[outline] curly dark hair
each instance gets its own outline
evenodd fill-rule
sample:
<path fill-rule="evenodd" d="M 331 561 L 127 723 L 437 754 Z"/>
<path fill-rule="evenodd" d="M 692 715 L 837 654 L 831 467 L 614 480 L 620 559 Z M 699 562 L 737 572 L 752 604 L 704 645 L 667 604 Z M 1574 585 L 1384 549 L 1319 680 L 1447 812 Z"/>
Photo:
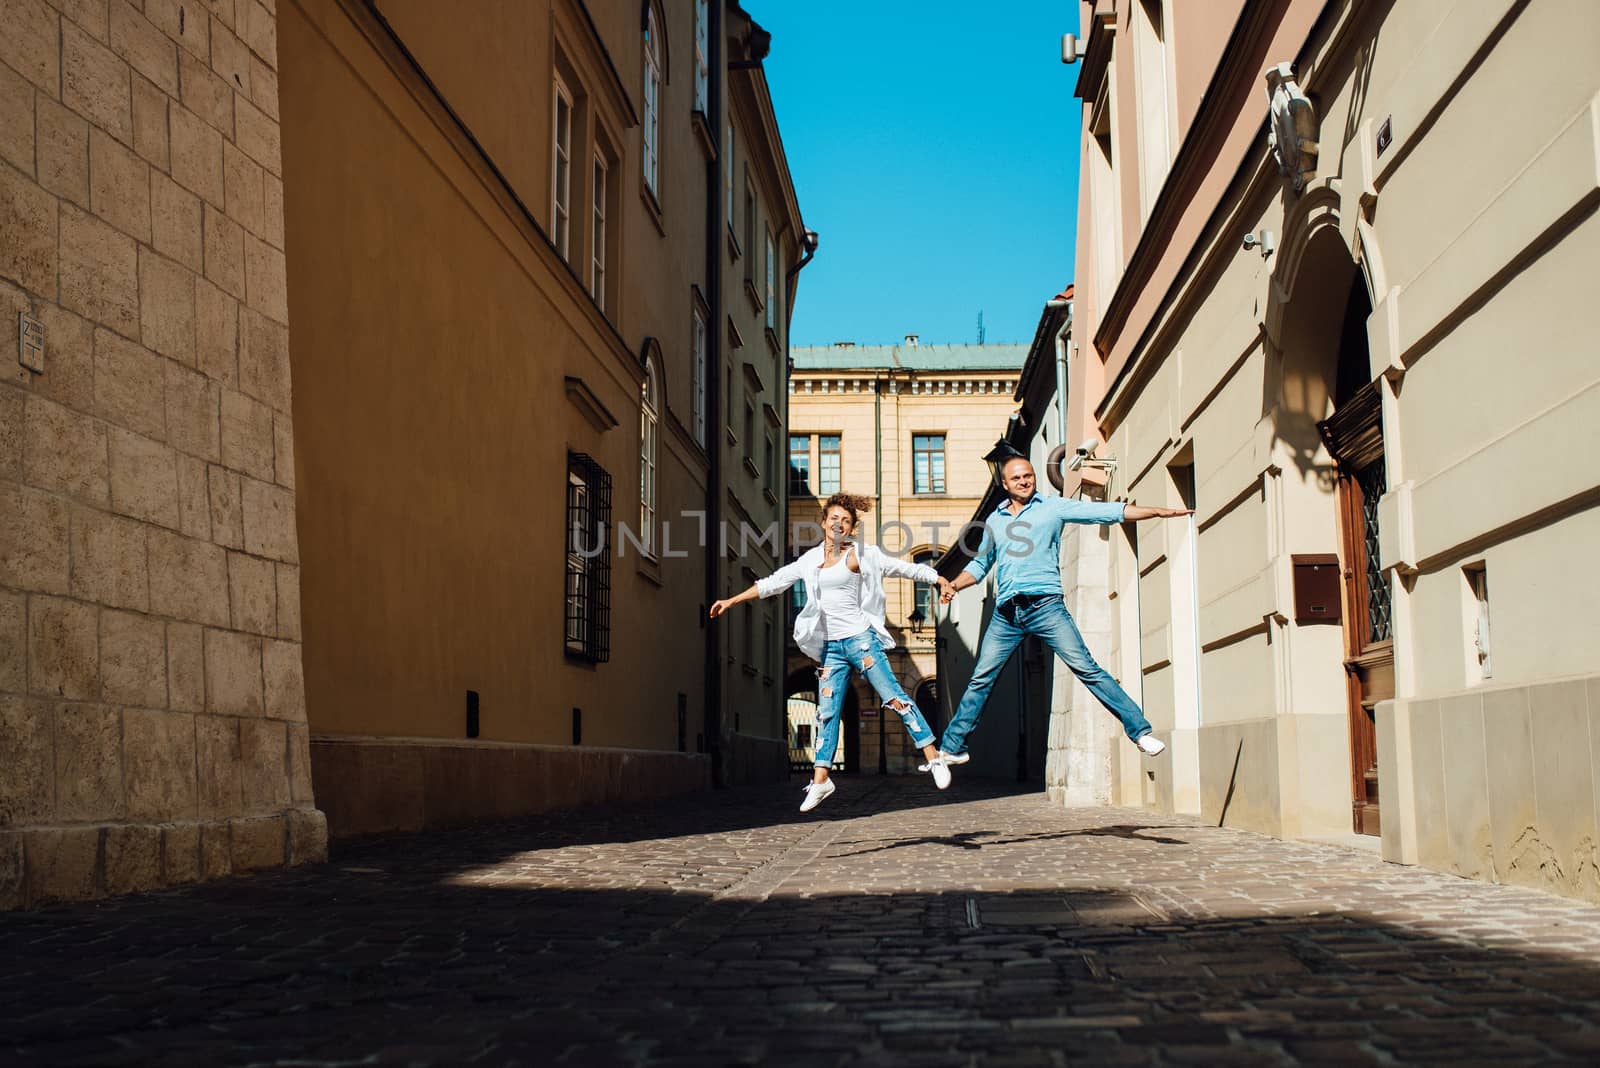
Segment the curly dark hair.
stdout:
<path fill-rule="evenodd" d="M 821 517 L 825 520 L 829 511 L 836 506 L 846 509 L 850 514 L 853 528 L 859 521 L 859 514 L 870 512 L 873 506 L 872 498 L 865 496 L 840 492 L 832 494 L 823 504 L 821 510 Z"/>

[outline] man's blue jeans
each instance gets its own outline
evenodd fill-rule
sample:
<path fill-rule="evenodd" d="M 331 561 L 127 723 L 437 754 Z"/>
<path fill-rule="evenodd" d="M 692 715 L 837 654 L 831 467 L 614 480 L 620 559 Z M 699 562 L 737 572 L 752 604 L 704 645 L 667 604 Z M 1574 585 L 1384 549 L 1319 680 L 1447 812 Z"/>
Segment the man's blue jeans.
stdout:
<path fill-rule="evenodd" d="M 965 752 L 967 736 L 977 722 L 996 679 L 1017 646 L 1029 634 L 1039 635 L 1100 702 L 1120 720 L 1129 739 L 1136 740 L 1153 730 L 1139 708 L 1109 673 L 1093 660 L 1060 595 L 1017 610 L 1011 621 L 996 611 L 983 638 L 972 677 L 955 715 L 945 730 L 940 749 L 956 755 Z"/>
<path fill-rule="evenodd" d="M 872 686 L 885 706 L 899 702 L 898 713 L 918 748 L 931 744 L 935 737 L 922 714 L 904 691 L 881 648 L 877 636 L 870 629 L 858 635 L 826 642 L 819 672 L 818 735 L 813 765 L 824 768 L 831 767 L 838 743 L 841 712 L 851 669 L 859 670 Z"/>

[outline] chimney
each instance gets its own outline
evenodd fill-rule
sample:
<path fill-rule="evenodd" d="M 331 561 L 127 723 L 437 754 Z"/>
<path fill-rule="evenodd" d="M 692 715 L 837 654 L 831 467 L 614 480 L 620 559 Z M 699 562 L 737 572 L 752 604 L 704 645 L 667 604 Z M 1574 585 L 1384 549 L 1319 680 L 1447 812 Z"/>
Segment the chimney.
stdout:
<path fill-rule="evenodd" d="M 919 342 L 919 335 L 913 333 L 904 335 L 904 343 L 906 347 L 917 347 Z"/>

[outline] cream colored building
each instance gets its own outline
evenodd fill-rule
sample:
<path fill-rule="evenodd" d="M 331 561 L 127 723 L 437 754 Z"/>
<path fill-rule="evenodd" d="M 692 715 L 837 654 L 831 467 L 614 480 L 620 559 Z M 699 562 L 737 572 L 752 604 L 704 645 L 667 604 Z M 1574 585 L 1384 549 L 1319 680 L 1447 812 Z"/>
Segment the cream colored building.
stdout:
<path fill-rule="evenodd" d="M 1600 575 L 1592 564 L 1600 536 L 1600 308 L 1591 295 L 1600 257 L 1600 7 L 1584 0 L 1397 2 L 1099 0 L 1082 5 L 1083 174 L 1068 396 L 1069 441 L 1098 436 L 1113 498 L 1198 507 L 1197 523 L 1151 525 L 1113 540 L 1108 573 L 1113 668 L 1172 747 L 1151 778 L 1125 745 L 1114 755 L 1113 798 L 1291 837 L 1380 833 L 1384 857 L 1482 879 L 1532 884 L 1599 901 Z"/>
<path fill-rule="evenodd" d="M 831 493 L 842 491 L 870 497 L 877 506 L 860 520 L 862 537 L 905 559 L 933 563 L 950 546 L 991 484 L 984 457 L 1015 404 L 1011 398 L 1027 348 L 1015 345 L 930 345 L 909 334 L 901 346 L 840 344 L 792 349 L 788 437 L 790 547 L 796 553 L 817 542 L 820 505 Z M 940 694 L 937 680 L 971 662 L 950 620 L 936 620 L 937 589 L 897 579 L 887 583 L 887 623 L 898 647 L 888 654 L 895 673 L 937 732 L 948 719 L 954 694 Z M 875 693 L 857 676 L 845 706 L 839 764 L 852 771 L 900 773 L 913 771 L 920 758 L 897 717 L 883 717 Z M 815 666 L 788 642 L 785 695 L 815 695 Z M 795 765 L 810 765 L 813 735 L 801 711 L 790 715 L 790 756 Z M 780 616 L 786 640 L 795 611 L 793 598 Z"/>

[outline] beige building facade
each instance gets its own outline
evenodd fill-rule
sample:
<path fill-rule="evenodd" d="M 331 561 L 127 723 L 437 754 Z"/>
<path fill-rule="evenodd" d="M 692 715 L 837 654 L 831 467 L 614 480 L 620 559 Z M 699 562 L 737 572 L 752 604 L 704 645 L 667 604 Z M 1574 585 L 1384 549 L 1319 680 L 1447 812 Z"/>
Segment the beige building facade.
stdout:
<path fill-rule="evenodd" d="M 910 336 L 894 347 L 842 344 L 792 349 L 787 450 L 791 553 L 797 553 L 817 543 L 821 505 L 833 492 L 848 492 L 874 499 L 875 509 L 861 517 L 861 537 L 905 559 L 933 564 L 950 547 L 991 485 L 984 456 L 994 444 L 995 426 L 1003 425 L 1015 406 L 1012 396 L 1027 347 L 1015 345 L 934 345 Z M 971 670 L 970 642 L 963 641 L 960 616 L 939 610 L 935 588 L 895 579 L 887 583 L 887 625 L 897 644 L 888 656 L 898 678 L 937 733 L 946 723 L 960 690 L 942 694 L 939 681 Z M 922 759 L 897 717 L 882 717 L 877 696 L 858 676 L 846 700 L 837 765 L 855 772 L 900 774 L 912 772 Z M 784 690 L 790 701 L 789 745 L 792 764 L 810 766 L 816 666 L 787 640 L 796 607 L 792 597 L 779 607 L 787 650 Z"/>
<path fill-rule="evenodd" d="M 1127 749 L 1113 756 L 1113 798 L 1292 837 L 1366 833 L 1391 860 L 1600 900 L 1600 775 L 1600 583 L 1590 562 L 1599 539 L 1600 314 L 1588 294 L 1600 254 L 1600 8 L 1577 0 L 1482 3 L 1100 0 L 1082 5 L 1083 180 L 1067 405 L 1070 442 L 1095 437 L 1113 498 L 1197 507 L 1196 522 L 1120 534 L 1110 545 L 1107 579 L 1112 667 L 1172 747 L 1151 778 Z"/>
<path fill-rule="evenodd" d="M 0 387 L 0 908 L 137 891 L 326 856 L 326 821 L 314 805 L 302 657 L 285 242 L 275 3 L 244 0 L 197 4 L 15 2 L 0 7 L 0 304 L 4 318 Z"/>

